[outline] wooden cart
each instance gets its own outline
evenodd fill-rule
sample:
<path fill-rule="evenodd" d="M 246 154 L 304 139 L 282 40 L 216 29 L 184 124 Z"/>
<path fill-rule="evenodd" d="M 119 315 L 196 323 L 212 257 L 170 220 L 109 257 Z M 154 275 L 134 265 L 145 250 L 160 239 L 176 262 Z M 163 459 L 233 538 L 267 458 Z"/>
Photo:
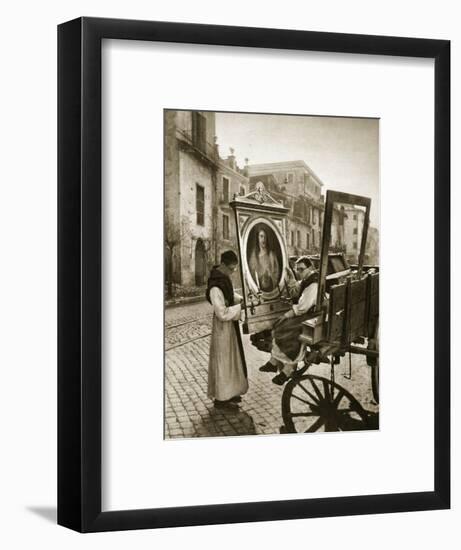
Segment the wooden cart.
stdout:
<path fill-rule="evenodd" d="M 374 268 L 363 270 L 363 262 L 367 238 L 371 200 L 369 198 L 332 191 L 327 191 L 322 238 L 322 247 L 319 262 L 319 284 L 315 311 L 303 324 L 300 340 L 305 347 L 303 366 L 296 370 L 285 386 L 282 398 L 282 415 L 284 423 L 282 431 L 291 433 L 295 432 L 334 431 L 370 429 L 377 427 L 377 415 L 371 416 L 351 393 L 335 381 L 335 367 L 343 356 L 354 354 L 364 355 L 369 366 L 372 391 L 374 399 L 379 404 L 379 269 Z M 330 238 L 333 207 L 335 203 L 359 206 L 364 209 L 364 218 L 358 265 L 356 269 L 350 269 L 342 273 L 338 283 L 328 284 L 328 271 Z M 328 362 L 330 366 L 329 378 L 306 373 L 310 365 Z M 328 285 L 328 300 L 323 299 Z"/>
<path fill-rule="evenodd" d="M 369 223 L 371 200 L 365 197 L 327 190 L 323 225 L 321 254 L 310 259 L 319 271 L 319 283 L 315 310 L 303 324 L 300 339 L 304 348 L 303 363 L 293 374 L 284 389 L 282 400 L 283 431 L 290 432 L 326 430 L 369 429 L 377 423 L 351 393 L 335 381 L 335 367 L 346 354 L 363 354 L 370 368 L 372 389 L 375 401 L 379 403 L 379 340 L 378 336 L 379 292 L 379 268 L 363 269 Z M 243 332 L 251 335 L 252 344 L 266 352 L 271 350 L 271 329 L 278 318 L 290 308 L 285 272 L 294 258 L 288 257 L 286 239 L 288 209 L 273 199 L 259 181 L 254 191 L 243 197 L 235 197 L 231 204 L 235 214 L 240 260 L 244 315 Z M 363 218 L 358 266 L 352 268 L 346 261 L 344 255 L 330 252 L 333 213 L 348 205 L 359 207 Z M 249 247 L 252 241 L 252 235 L 258 227 L 273 235 L 273 243 L 278 255 L 279 275 L 277 285 L 268 290 L 261 287 L 257 273 L 251 271 Z M 331 366 L 329 378 L 306 373 L 311 365 L 326 362 Z M 328 301 L 323 300 L 327 292 Z"/>

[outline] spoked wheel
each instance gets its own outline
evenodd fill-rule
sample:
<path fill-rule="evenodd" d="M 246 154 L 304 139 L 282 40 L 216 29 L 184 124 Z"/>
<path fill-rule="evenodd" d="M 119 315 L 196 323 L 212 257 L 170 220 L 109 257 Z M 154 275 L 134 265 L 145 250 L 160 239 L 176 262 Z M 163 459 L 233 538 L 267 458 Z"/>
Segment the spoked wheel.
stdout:
<path fill-rule="evenodd" d="M 375 365 L 371 367 L 371 383 L 373 398 L 377 405 L 378 403 L 379 405 L 379 358 L 378 358 Z"/>
<path fill-rule="evenodd" d="M 378 357 L 372 359 L 368 361 L 371 367 L 371 387 L 374 401 L 379 405 L 379 354 Z M 374 338 L 369 340 L 368 349 L 374 350 L 379 352 L 379 326 L 378 323 L 375 329 L 375 334 Z"/>
<path fill-rule="evenodd" d="M 344 431 L 363 430 L 370 428 L 369 421 L 367 413 L 353 395 L 340 385 L 326 378 L 314 375 L 304 375 L 290 380 L 285 387 L 282 399 L 282 415 L 286 431 L 288 433 Z"/>

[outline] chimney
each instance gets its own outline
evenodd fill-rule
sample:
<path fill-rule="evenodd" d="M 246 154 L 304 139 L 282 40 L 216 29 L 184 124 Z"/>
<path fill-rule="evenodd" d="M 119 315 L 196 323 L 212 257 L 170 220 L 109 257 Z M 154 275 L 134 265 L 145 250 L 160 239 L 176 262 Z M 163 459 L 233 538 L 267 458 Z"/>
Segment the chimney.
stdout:
<path fill-rule="evenodd" d="M 234 152 L 235 152 L 234 148 L 230 147 L 230 155 L 227 156 L 228 166 L 234 170 L 236 170 L 236 162 Z"/>
<path fill-rule="evenodd" d="M 248 176 L 248 171 L 249 159 L 247 158 L 245 158 L 245 164 L 243 169 L 243 173 L 247 178 Z"/>

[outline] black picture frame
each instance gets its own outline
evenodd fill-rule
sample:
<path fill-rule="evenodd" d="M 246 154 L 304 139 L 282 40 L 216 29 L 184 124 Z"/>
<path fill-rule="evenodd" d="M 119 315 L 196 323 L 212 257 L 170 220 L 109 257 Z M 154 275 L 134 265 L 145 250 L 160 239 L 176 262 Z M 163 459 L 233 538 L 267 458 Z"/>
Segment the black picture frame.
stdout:
<path fill-rule="evenodd" d="M 58 524 L 82 532 L 89 532 L 336 516 L 444 509 L 450 507 L 450 41 L 444 40 L 342 34 L 273 29 L 90 18 L 82 17 L 58 26 L 58 254 Z M 431 58 L 435 61 L 434 203 L 435 231 L 434 264 L 435 289 L 434 414 L 434 491 L 426 492 L 339 497 L 197 506 L 152 509 L 101 511 L 101 42 L 103 38 L 231 46 Z"/>

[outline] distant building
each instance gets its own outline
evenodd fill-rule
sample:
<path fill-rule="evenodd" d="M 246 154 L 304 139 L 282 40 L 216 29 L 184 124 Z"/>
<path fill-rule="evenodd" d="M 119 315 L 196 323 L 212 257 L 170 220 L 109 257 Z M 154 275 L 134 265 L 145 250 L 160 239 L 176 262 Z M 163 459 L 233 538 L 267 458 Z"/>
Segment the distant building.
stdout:
<path fill-rule="evenodd" d="M 337 252 L 345 252 L 346 248 L 345 239 L 345 216 L 344 212 L 339 205 L 334 204 L 333 207 L 331 228 L 330 241 L 330 250 Z"/>
<path fill-rule="evenodd" d="M 225 159 L 220 159 L 218 168 L 217 187 L 217 212 L 218 218 L 217 222 L 216 245 L 215 255 L 218 260 L 223 251 L 233 249 L 238 255 L 238 244 L 234 212 L 229 204 L 235 196 L 242 196 L 248 194 L 250 189 L 249 180 L 244 171 L 237 164 L 233 149 L 230 149 L 230 155 Z"/>
<path fill-rule="evenodd" d="M 365 214 L 365 210 L 359 207 L 352 205 L 339 205 L 344 215 L 344 239 L 346 259 L 353 264 L 357 263 L 360 250 L 363 226 Z"/>
<path fill-rule="evenodd" d="M 350 263 L 354 264 L 358 262 L 360 251 L 363 229 L 365 214 L 365 209 L 351 205 L 341 205 L 341 210 L 344 214 L 344 240 L 346 257 Z M 364 260 L 364 264 L 379 265 L 379 233 L 378 229 L 369 225 L 368 229 Z"/>
<path fill-rule="evenodd" d="M 320 251 L 324 204 L 324 197 L 322 193 L 323 183 L 320 179 L 304 161 L 299 160 L 293 161 L 247 165 L 245 168 L 250 180 L 250 187 L 252 191 L 258 181 L 262 181 L 267 189 L 275 199 L 281 202 L 289 209 L 286 240 L 289 255 L 313 254 Z"/>
<path fill-rule="evenodd" d="M 321 195 L 321 188 L 324 186 L 320 179 L 303 160 L 295 160 L 297 161 L 278 162 L 248 165 L 246 166 L 249 177 L 253 177 L 271 174 L 275 182 L 280 186 L 285 186 L 287 192 L 296 197 L 301 196 L 309 197 L 318 202 L 323 202 Z"/>

